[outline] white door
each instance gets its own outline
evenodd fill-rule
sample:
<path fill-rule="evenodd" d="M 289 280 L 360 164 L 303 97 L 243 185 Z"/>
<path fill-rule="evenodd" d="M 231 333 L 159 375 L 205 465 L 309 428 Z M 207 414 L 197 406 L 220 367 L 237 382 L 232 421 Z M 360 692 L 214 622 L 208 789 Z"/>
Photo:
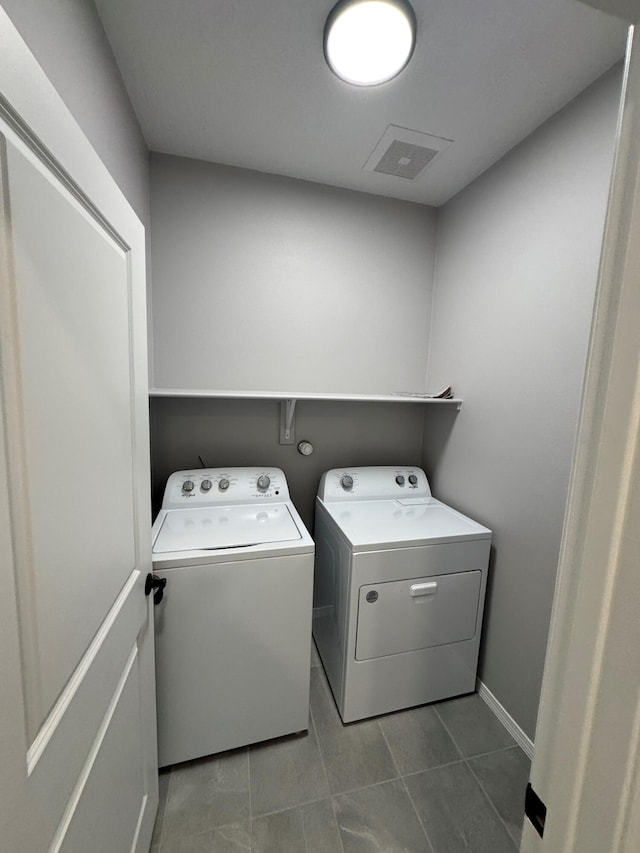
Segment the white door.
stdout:
<path fill-rule="evenodd" d="M 583 406 L 562 545 L 558 580 L 536 737 L 536 751 L 531 774 L 531 785 L 547 810 L 542 822 L 543 808 L 533 810 L 533 822 L 525 820 L 521 850 L 527 853 L 640 853 L 640 147 L 640 46 L 637 31 L 629 45 L 623 102 L 587 370 Z M 606 2 L 602 6 L 623 7 L 640 17 L 639 1 Z"/>
<path fill-rule="evenodd" d="M 0 679 L 1 686 L 0 765 L 0 849 L 12 853 L 129 853 L 148 850 L 157 803 L 157 774 L 152 604 L 143 591 L 150 566 L 150 528 L 143 228 L 4 13 L 0 10 L 0 427 Z"/>

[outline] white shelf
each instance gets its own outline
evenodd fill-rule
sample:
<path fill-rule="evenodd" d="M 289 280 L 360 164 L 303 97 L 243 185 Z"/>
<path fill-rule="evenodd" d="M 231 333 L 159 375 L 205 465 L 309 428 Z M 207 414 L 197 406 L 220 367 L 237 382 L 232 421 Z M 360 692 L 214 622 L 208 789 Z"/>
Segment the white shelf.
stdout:
<path fill-rule="evenodd" d="M 150 389 L 149 396 L 154 397 L 216 399 L 243 399 L 274 400 L 280 402 L 280 444 L 294 444 L 295 413 L 297 401 L 329 401 L 436 404 L 454 406 L 459 411 L 463 401 L 458 398 L 445 399 L 422 396 L 413 396 L 409 394 L 356 394 L 334 393 L 297 392 L 219 391 L 180 389 Z"/>
<path fill-rule="evenodd" d="M 232 391 L 151 388 L 149 392 L 150 397 L 210 398 L 219 399 L 258 399 L 282 401 L 291 400 L 363 402 L 406 403 L 421 403 L 445 405 L 455 405 L 459 411 L 463 401 L 458 398 L 440 399 L 423 396 L 413 396 L 401 394 L 360 394 L 309 392 L 283 392 L 245 391 Z"/>

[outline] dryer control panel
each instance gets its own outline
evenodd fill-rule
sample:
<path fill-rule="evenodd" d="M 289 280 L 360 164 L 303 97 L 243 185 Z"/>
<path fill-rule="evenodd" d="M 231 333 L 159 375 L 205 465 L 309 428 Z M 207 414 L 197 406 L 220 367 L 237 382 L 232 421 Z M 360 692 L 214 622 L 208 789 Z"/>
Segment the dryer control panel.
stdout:
<path fill-rule="evenodd" d="M 424 499 L 431 497 L 431 491 L 424 470 L 410 466 L 370 466 L 351 469 L 333 469 L 322 475 L 318 491 L 318 497 L 325 502 L 344 500 Z"/>
<path fill-rule="evenodd" d="M 167 481 L 162 505 L 162 509 L 174 509 L 184 507 L 242 504 L 279 503 L 289 501 L 289 493 L 285 475 L 281 469 L 267 468 L 233 467 L 235 468 L 208 468 L 179 471 L 172 474 Z"/>

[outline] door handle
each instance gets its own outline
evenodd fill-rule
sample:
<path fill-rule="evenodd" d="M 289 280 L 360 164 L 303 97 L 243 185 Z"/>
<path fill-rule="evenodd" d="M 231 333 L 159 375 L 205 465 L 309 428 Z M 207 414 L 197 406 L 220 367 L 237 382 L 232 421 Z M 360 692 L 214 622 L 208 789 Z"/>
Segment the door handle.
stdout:
<path fill-rule="evenodd" d="M 414 584 L 410 586 L 410 595 L 413 597 L 428 595 L 434 595 L 437 591 L 438 583 L 434 581 L 435 582 L 429 582 Z"/>
<path fill-rule="evenodd" d="M 145 582 L 145 595 L 148 597 L 152 590 L 154 591 L 153 599 L 154 601 L 154 605 L 158 605 L 162 600 L 167 582 L 167 578 L 161 578 L 154 574 L 148 572 Z"/>

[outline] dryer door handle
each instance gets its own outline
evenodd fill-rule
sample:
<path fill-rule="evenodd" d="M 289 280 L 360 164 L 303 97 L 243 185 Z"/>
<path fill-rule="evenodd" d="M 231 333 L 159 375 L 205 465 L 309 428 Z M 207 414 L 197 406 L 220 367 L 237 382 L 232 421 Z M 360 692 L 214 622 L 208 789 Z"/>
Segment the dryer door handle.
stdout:
<path fill-rule="evenodd" d="M 410 590 L 410 595 L 413 597 L 428 595 L 432 595 L 437 592 L 438 584 L 435 580 L 432 582 L 419 583 L 411 585 Z"/>

